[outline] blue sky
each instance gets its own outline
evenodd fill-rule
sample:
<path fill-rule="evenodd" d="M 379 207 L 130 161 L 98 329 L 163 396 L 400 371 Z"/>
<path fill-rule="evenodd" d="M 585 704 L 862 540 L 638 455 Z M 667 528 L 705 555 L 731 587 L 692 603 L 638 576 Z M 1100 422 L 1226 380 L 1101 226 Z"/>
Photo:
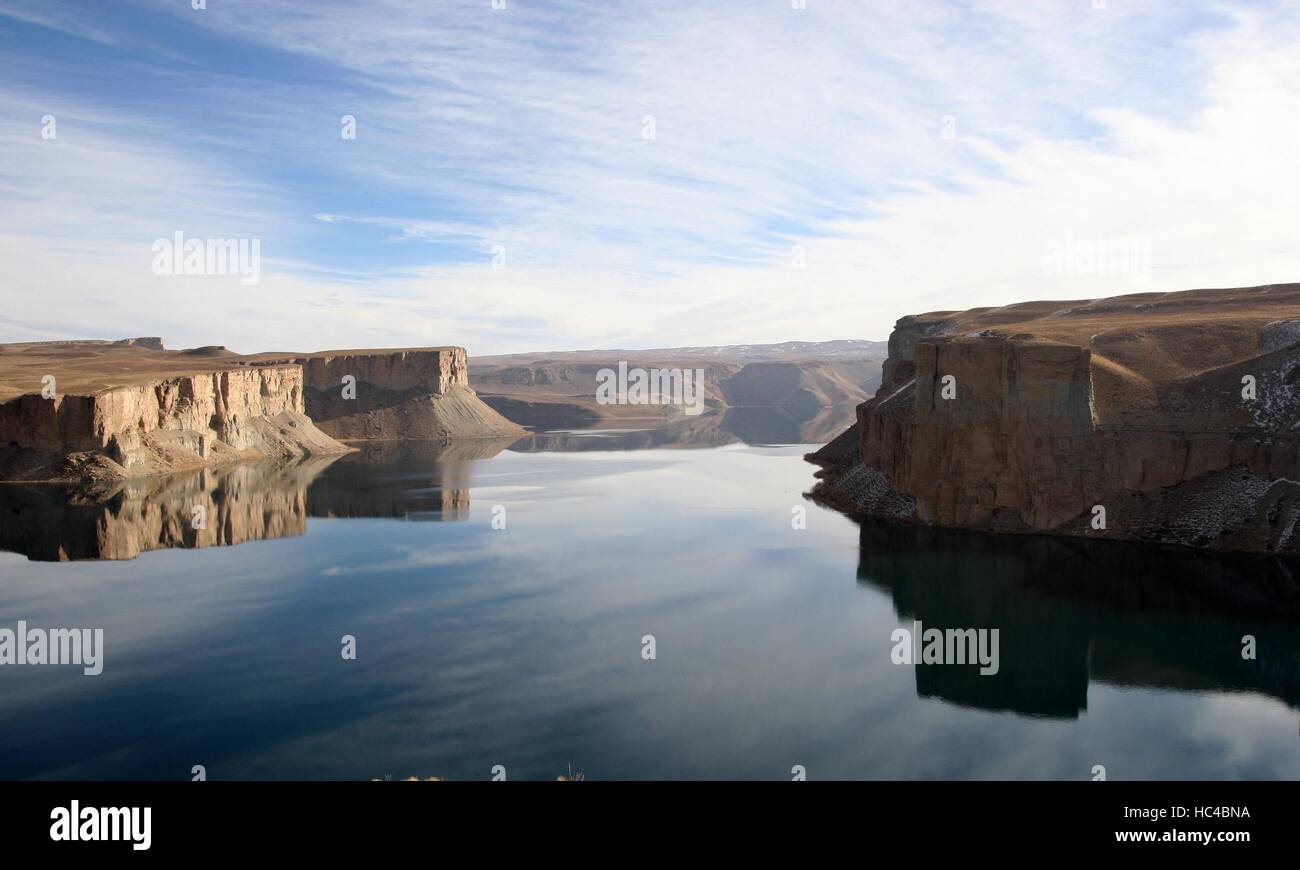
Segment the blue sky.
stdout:
<path fill-rule="evenodd" d="M 1300 279 L 1300 244 L 1291 228 L 1300 175 L 1292 155 L 1300 128 L 1300 21 L 1293 4 L 1095 0 L 952 2 L 734 0 L 724 3 L 458 2 L 209 0 L 197 11 L 189 0 L 0 0 L 0 254 L 8 265 L 0 340 L 161 334 L 171 346 L 223 344 L 242 350 L 462 343 L 475 352 L 885 337 L 897 316 L 927 310 L 1207 286 L 1236 286 Z M 154 275 L 151 243 L 180 231 L 188 237 L 260 239 L 260 281 L 248 287 L 232 276 Z M 1145 252 L 1139 268 L 1047 267 L 1044 252 L 1085 244 Z M 356 117 L 356 139 L 340 136 L 343 115 Z M 56 137 L 41 137 L 45 117 L 56 118 Z"/>

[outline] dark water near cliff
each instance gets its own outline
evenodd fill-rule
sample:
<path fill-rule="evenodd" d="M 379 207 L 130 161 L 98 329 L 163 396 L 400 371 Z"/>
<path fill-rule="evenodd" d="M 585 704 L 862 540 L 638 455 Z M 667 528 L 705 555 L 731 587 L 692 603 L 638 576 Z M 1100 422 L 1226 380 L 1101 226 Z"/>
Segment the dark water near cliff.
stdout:
<path fill-rule="evenodd" d="M 510 779 L 553 778 L 571 765 L 591 777 L 788 778 L 797 764 L 812 778 L 1087 778 L 1102 764 L 1109 778 L 1300 778 L 1300 623 L 1295 568 L 1266 559 L 1228 558 L 1051 540 L 997 539 L 855 523 L 802 498 L 813 479 L 800 447 L 664 447 L 638 433 L 555 433 L 513 446 L 376 445 L 362 454 L 295 468 L 194 475 L 79 500 L 41 489 L 1 489 L 0 566 L 0 626 L 102 627 L 106 645 L 103 675 L 90 678 L 74 667 L 0 666 L 0 778 L 185 778 L 200 763 L 211 778 L 488 777 L 501 764 Z M 893 664 L 891 632 L 918 619 L 927 626 L 1000 629 L 1000 672 L 983 678 L 970 666 Z M 187 525 L 194 503 L 209 512 L 202 535 Z M 341 658 L 341 636 L 356 636 L 357 660 Z M 1257 637 L 1257 659 L 1240 656 L 1244 634 Z M 641 657 L 646 635 L 654 636 L 656 659 Z M 792 528 L 796 508 L 806 509 L 806 529 Z M 136 554 L 135 560 L 97 561 L 86 557 Z"/>

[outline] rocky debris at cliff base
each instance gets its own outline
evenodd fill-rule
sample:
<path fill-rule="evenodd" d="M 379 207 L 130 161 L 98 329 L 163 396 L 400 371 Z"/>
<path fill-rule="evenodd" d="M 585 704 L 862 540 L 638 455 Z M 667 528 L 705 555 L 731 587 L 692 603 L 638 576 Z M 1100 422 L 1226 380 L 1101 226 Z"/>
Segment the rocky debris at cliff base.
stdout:
<path fill-rule="evenodd" d="M 1150 491 L 1127 491 L 1109 496 L 1105 501 L 1107 529 L 1093 529 L 1091 510 L 1053 531 L 1083 537 L 1117 537 L 1216 549 L 1264 552 L 1295 552 L 1300 549 L 1296 534 L 1300 518 L 1300 483 L 1284 479 L 1275 480 L 1252 472 L 1246 466 L 1237 466 L 1203 475 L 1168 488 Z"/>
<path fill-rule="evenodd" d="M 832 474 L 828 469 L 818 473 L 819 481 L 808 495 L 812 500 L 856 517 L 873 517 L 908 520 L 915 519 L 916 513 L 915 500 L 894 491 L 883 473 L 857 462 L 836 467 Z"/>

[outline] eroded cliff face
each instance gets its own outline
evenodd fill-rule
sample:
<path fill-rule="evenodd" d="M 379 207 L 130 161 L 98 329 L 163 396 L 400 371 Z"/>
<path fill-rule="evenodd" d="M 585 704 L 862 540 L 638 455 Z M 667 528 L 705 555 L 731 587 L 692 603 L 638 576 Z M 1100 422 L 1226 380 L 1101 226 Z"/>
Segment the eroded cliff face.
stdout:
<path fill-rule="evenodd" d="M 989 531 L 1050 533 L 1156 541 L 1228 549 L 1295 552 L 1300 544 L 1300 329 L 1300 284 L 1240 290 L 1155 294 L 1073 303 L 1042 303 L 905 317 L 896 326 L 880 392 L 859 407 L 854 451 L 842 440 L 813 456 L 829 466 L 815 494 L 856 513 Z"/>
<path fill-rule="evenodd" d="M 466 351 L 458 346 L 381 351 L 328 351 L 285 359 L 304 371 L 304 404 L 306 412 L 325 433 L 343 440 L 447 440 L 461 438 L 495 438 L 523 434 L 524 430 L 481 402 L 468 385 L 468 365 Z"/>
<path fill-rule="evenodd" d="M 165 351 L 160 340 L 42 342 L 0 345 L 0 481 L 101 481 L 167 473 L 247 459 L 289 459 L 345 452 L 353 449 L 335 439 L 413 439 L 441 441 L 521 435 L 525 431 L 483 404 L 467 385 L 467 354 L 462 347 L 329 351 L 311 354 L 265 354 L 244 356 L 216 346 L 180 351 Z"/>
<path fill-rule="evenodd" d="M 389 351 L 380 350 L 327 351 L 294 358 L 293 362 L 303 367 L 306 387 L 323 392 L 336 391 L 344 376 L 351 375 L 359 382 L 392 392 L 412 390 L 437 394 L 445 393 L 454 385 L 468 386 L 468 365 L 466 350 L 460 347 L 440 347 Z"/>
<path fill-rule="evenodd" d="M 307 455 L 345 452 L 348 448 L 318 430 L 303 412 L 302 370 L 294 365 L 235 368 L 163 378 L 145 383 L 112 387 L 85 395 L 55 393 L 51 398 L 26 393 L 0 405 L 0 470 L 7 479 L 62 480 L 86 477 L 109 479 L 175 471 L 187 468 L 257 457 L 296 458 Z"/>

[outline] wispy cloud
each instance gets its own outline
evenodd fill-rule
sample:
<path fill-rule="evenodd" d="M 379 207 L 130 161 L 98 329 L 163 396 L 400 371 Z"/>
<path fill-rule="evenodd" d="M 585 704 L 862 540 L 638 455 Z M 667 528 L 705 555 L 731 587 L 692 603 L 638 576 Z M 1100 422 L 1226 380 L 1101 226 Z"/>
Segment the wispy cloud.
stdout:
<path fill-rule="evenodd" d="M 1280 2 L 1241 6 L 1194 2 L 942 3 L 753 2 L 718 4 L 523 2 L 332 2 L 283 7 L 246 0 L 211 2 L 207 10 L 144 0 L 117 12 L 71 16 L 63 4 L 0 3 L 37 35 L 70 19 L 96 34 L 100 64 L 157 68 L 154 90 L 92 88 L 66 56 L 0 42 L 0 53 L 24 62 L 0 83 L 19 103 L 0 128 L 0 190 L 24 207 L 0 224 L 15 294 L 0 331 L 28 339 L 34 331 L 161 332 L 174 342 L 267 347 L 458 342 L 482 353 L 537 347 L 651 345 L 884 336 L 895 317 L 920 310 L 1155 289 L 1279 282 L 1300 275 L 1300 247 L 1287 229 L 1300 174 L 1291 157 L 1300 117 L 1299 14 Z M 135 253 L 170 231 L 263 238 L 263 284 L 231 299 L 216 279 L 156 278 Z M 1047 271 L 1043 252 L 1057 240 L 1140 239 L 1151 250 L 1149 276 Z M 59 111 L 99 122 L 63 124 L 57 144 L 39 139 L 39 117 Z M 115 319 L 83 301 L 110 293 L 123 313 Z M 356 117 L 356 140 L 339 135 L 343 115 Z M 46 64 L 52 75 L 38 83 L 30 68 Z"/>

